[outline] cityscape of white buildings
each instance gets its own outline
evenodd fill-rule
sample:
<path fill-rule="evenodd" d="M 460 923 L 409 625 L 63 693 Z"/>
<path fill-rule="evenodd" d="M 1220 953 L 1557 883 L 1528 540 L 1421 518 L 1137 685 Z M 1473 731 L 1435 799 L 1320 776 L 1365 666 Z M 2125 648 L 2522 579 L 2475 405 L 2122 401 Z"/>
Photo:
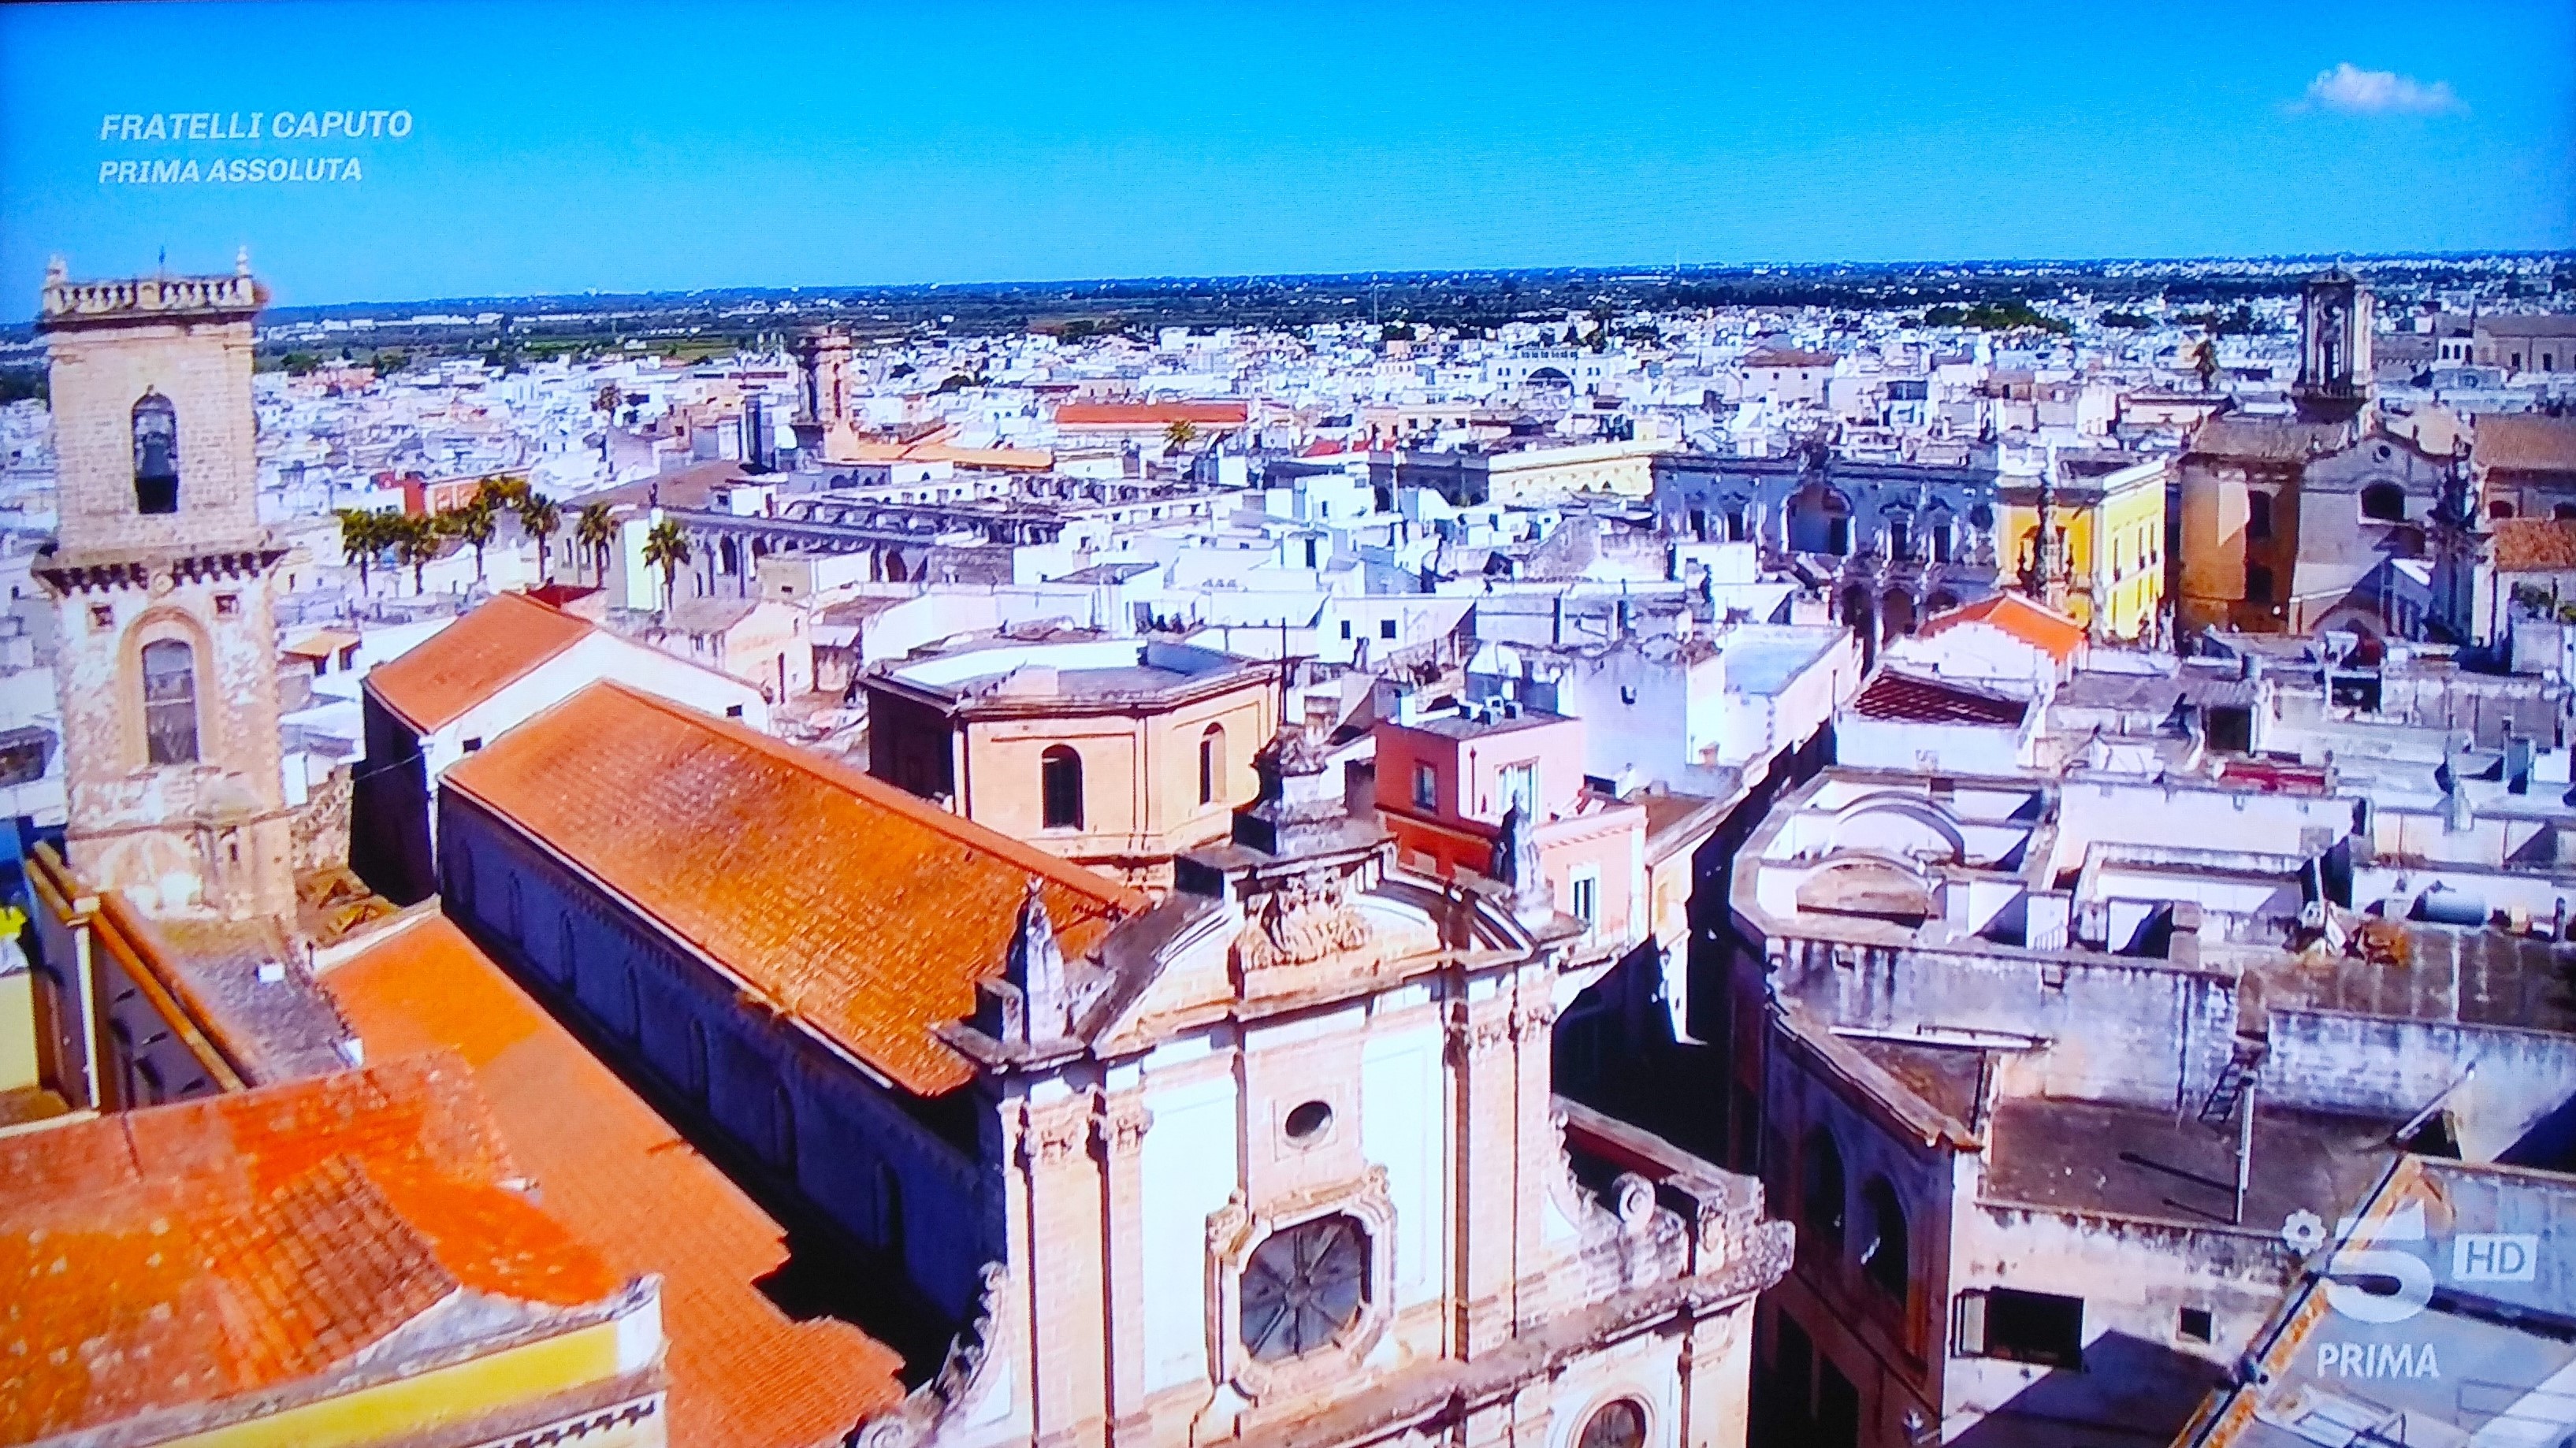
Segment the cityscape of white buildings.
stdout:
<path fill-rule="evenodd" d="M 1264 663 L 1328 725 L 1334 760 L 1391 800 L 1409 789 L 1372 750 L 1576 719 L 1584 814 L 1640 806 L 1638 896 L 1676 848 L 1688 901 L 1621 938 L 1655 947 L 1608 968 L 1558 1025 L 1556 1090 L 1764 1182 L 1800 1235 L 1796 1270 L 1762 1301 L 1755 1440 L 1892 1445 L 1955 1439 L 1993 1417 L 1983 1442 L 2166 1441 L 2248 1353 L 2271 1349 L 2324 1263 L 2283 1230 L 2356 1211 L 2409 1152 L 2488 1166 L 2568 1166 L 2576 1013 L 2564 982 L 2576 873 L 2568 736 L 2576 540 L 2460 564 L 2459 590 L 2510 591 L 2514 606 L 2446 611 L 2434 560 L 2385 575 L 2424 596 L 2385 615 L 2462 626 L 2276 634 L 2178 625 L 2167 587 L 2139 606 L 2119 584 L 2173 573 L 2184 463 L 2209 419 L 2291 421 L 2304 375 L 2301 302 L 2099 304 L 2079 295 L 2041 305 L 2046 325 L 1976 327 L 1936 311 L 1731 307 L 1518 321 L 1472 334 L 1408 322 L 847 340 L 831 304 L 752 303 L 773 344 L 684 361 L 673 338 L 519 363 L 427 354 L 378 376 L 363 319 L 276 324 L 262 342 L 314 356 L 256 377 L 260 514 L 287 553 L 278 597 L 289 803 L 342 787 L 370 749 L 365 675 L 514 589 L 571 618 L 556 692 L 408 722 L 433 778 L 579 685 L 609 678 L 867 764 L 871 689 L 948 651 L 1005 648 L 979 693 L 1056 690 L 1050 646 L 1132 640 L 1138 677 L 1168 644 Z M 2494 471 L 2576 474 L 2576 455 L 2481 458 L 2482 421 L 2564 417 L 2576 398 L 2576 317 L 2388 288 L 2367 351 L 2374 424 L 2471 488 Z M 63 820 L 51 601 L 32 578 L 54 521 L 47 411 L 33 400 L 0 408 L 0 768 L 8 811 L 43 831 Z M 559 505 L 559 527 L 541 539 L 505 508 L 488 543 L 352 559 L 344 514 L 452 512 L 504 477 Z M 2320 1442 L 2300 1414 L 2344 1414 L 2341 1379 L 2189 1428 L 2199 1442 Z M 2576 1422 L 2563 1330 L 2546 1350 L 2490 1421 Z M 2155 518 L 2124 560 L 2116 498 L 2133 483 Z M 405 326 L 482 334 L 503 317 L 421 313 Z M 2089 507 L 2091 562 L 2069 562 L 2063 518 Z M 1426 839 L 1473 811 L 1417 793 Z M 2452 509 L 2464 537 L 2507 513 Z M 2440 957 L 2446 980 L 2386 973 Z"/>

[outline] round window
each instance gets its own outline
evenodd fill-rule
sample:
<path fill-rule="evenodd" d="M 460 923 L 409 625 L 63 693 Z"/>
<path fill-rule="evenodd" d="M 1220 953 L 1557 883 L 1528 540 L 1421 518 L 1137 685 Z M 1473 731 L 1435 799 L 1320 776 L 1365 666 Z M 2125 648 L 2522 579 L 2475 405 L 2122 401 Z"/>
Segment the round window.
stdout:
<path fill-rule="evenodd" d="M 1367 1298 L 1368 1250 L 1366 1235 L 1351 1216 L 1336 1215 L 1305 1222 L 1272 1234 L 1253 1250 L 1241 1280 L 1240 1330 L 1244 1347 L 1256 1361 L 1271 1362 L 1299 1356 L 1328 1345 L 1356 1319 Z"/>
<path fill-rule="evenodd" d="M 1306 1144 L 1318 1139 L 1332 1122 L 1333 1113 L 1329 1104 L 1321 1100 L 1310 1100 L 1293 1108 L 1286 1117 L 1284 1127 L 1287 1136 L 1293 1143 Z"/>
<path fill-rule="evenodd" d="M 1641 1448 L 1646 1438 L 1645 1414 L 1634 1400 L 1621 1399 L 1605 1405 L 1594 1413 L 1579 1435 L 1577 1448 Z"/>

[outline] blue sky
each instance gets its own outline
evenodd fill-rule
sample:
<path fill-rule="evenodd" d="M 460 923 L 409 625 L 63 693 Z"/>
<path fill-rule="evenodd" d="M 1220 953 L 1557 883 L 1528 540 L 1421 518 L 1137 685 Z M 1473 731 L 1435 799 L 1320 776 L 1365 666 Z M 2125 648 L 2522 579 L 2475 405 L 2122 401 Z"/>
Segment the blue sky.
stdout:
<path fill-rule="evenodd" d="M 243 244 L 286 304 L 500 293 L 1469 267 L 2455 250 L 2576 247 L 2576 5 L 2556 3 L 2155 6 L 2043 3 L 1698 6 L 1412 5 L 893 7 L 792 3 L 437 3 L 4 6 L 0 20 L 0 316 L 27 316 L 46 256 L 60 251 L 81 275 L 225 265 Z M 101 142 L 105 114 L 407 108 L 414 130 L 402 140 Z M 103 160 L 356 156 L 358 182 L 102 185 Z"/>

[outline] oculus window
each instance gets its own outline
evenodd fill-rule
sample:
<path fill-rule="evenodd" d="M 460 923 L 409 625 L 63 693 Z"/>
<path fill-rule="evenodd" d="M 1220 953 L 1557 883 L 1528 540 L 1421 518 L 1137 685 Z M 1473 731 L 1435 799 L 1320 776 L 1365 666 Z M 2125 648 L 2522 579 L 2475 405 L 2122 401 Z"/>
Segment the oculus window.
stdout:
<path fill-rule="evenodd" d="M 1241 1285 L 1241 1337 L 1246 1351 L 1257 1361 L 1272 1362 L 1297 1357 L 1330 1345 L 1356 1320 L 1367 1299 L 1368 1240 L 1357 1221 L 1346 1215 L 1333 1215 L 1279 1230 L 1256 1247 L 1245 1267 Z"/>

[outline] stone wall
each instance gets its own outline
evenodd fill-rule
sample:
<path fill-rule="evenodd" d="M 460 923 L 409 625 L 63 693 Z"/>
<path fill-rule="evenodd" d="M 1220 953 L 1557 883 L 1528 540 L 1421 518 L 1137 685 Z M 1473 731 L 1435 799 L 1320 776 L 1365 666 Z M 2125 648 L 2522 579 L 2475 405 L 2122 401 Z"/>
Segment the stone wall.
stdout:
<path fill-rule="evenodd" d="M 320 870 L 344 867 L 349 863 L 353 788 L 353 770 L 345 764 L 334 767 L 325 781 L 312 789 L 305 804 L 293 813 L 291 827 L 293 869 L 300 875 Z"/>
<path fill-rule="evenodd" d="M 2464 1158 L 2484 1161 L 2501 1154 L 2576 1092 L 2576 1037 L 2536 1030 L 2369 1016 L 2332 1011 L 2276 1009 L 2270 1013 L 2270 1052 L 2262 1070 L 2261 1089 L 2270 1103 L 2329 1111 L 2411 1117 L 2443 1095 Z"/>

